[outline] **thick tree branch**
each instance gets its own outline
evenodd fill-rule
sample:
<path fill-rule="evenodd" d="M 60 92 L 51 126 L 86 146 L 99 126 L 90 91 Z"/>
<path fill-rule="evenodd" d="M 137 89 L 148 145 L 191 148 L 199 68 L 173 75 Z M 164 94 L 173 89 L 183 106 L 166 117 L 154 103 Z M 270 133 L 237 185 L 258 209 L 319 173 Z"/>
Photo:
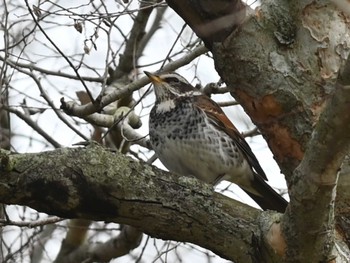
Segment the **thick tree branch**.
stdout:
<path fill-rule="evenodd" d="M 205 1 L 201 1 L 197 0 L 193 1 L 181 0 L 167 0 L 168 5 L 176 11 L 202 40 L 205 42 L 207 47 L 210 48 L 213 42 L 221 42 L 236 28 L 241 25 L 246 15 L 246 5 L 240 0 L 227 0 Z"/>
<path fill-rule="evenodd" d="M 260 212 L 266 217 L 259 217 L 259 211 L 214 192 L 209 186 L 195 179 L 175 176 L 127 157 L 121 154 L 107 151 L 100 147 L 90 146 L 86 148 L 63 149 L 35 154 L 11 154 L 5 151 L 0 151 L 0 201 L 9 204 L 16 204 L 27 205 L 44 212 L 68 218 L 81 218 L 111 221 L 131 225 L 154 237 L 194 243 L 211 250 L 221 256 L 239 262 L 253 262 L 262 257 L 261 250 L 266 248 L 260 244 L 263 238 L 258 226 L 263 225 L 267 228 L 279 220 L 275 213 Z"/>
<path fill-rule="evenodd" d="M 287 256 L 291 262 L 302 262 L 306 260 L 313 262 L 327 262 L 335 257 L 334 250 L 334 207 L 336 188 L 338 177 L 338 172 L 346 154 L 348 153 L 350 144 L 350 81 L 349 77 L 350 71 L 350 63 L 349 58 L 346 64 L 340 72 L 333 97 L 330 99 L 321 115 L 307 148 L 304 158 L 294 173 L 293 183 L 290 187 L 291 200 L 289 208 L 284 218 L 284 223 L 288 245 Z M 313 215 L 306 220 L 301 216 L 306 214 Z"/>
<path fill-rule="evenodd" d="M 44 227 L 42 231 L 39 235 L 38 238 L 34 244 L 32 248 L 31 256 L 30 257 L 31 263 L 38 263 L 42 262 L 43 255 L 46 251 L 43 248 L 48 241 L 49 241 L 52 236 L 53 233 L 56 228 L 57 225 L 55 224 L 49 224 Z"/>
<path fill-rule="evenodd" d="M 78 248 L 74 249 L 73 252 L 63 257 L 59 260 L 56 260 L 55 263 L 67 263 L 82 262 L 86 263 L 99 262 L 108 262 L 114 258 L 120 257 L 129 253 L 133 249 L 137 247 L 140 243 L 142 239 L 142 232 L 135 228 L 127 225 L 122 228 L 120 233 L 117 237 L 109 239 L 108 241 L 101 243 L 92 244 L 87 244 L 83 245 Z"/>
<path fill-rule="evenodd" d="M 349 103 L 343 93 L 347 92 L 346 87 L 339 87 L 339 80 L 335 90 L 335 81 L 340 63 L 347 58 L 349 41 L 347 20 L 326 1 L 301 1 L 297 2 L 268 0 L 262 1 L 262 5 L 235 31 L 220 43 L 214 43 L 211 48 L 218 73 L 226 83 L 235 98 L 244 108 L 265 137 L 292 190 L 290 194 L 293 202 L 285 217 L 283 230 L 271 228 L 275 232 L 282 232 L 282 239 L 286 237 L 287 260 L 294 262 L 318 262 L 332 259 L 332 255 L 342 255 L 333 251 L 334 231 L 333 208 L 337 172 L 348 148 L 349 121 L 347 116 L 337 116 L 349 113 Z M 321 122 L 313 133 L 314 127 L 329 98 L 333 96 L 334 92 L 338 93 L 328 105 Z M 186 14 L 181 13 L 181 6 L 171 5 L 186 21 Z M 335 114 L 330 109 L 337 106 L 342 103 L 341 109 Z M 293 176 L 293 170 L 303 161 Z M 277 247 L 283 254 L 284 247 Z M 303 157 L 307 146 L 307 156 Z M 309 144 L 310 137 L 313 142 Z M 338 141 L 339 136 L 344 136 Z"/>
<path fill-rule="evenodd" d="M 86 240 L 87 234 L 91 221 L 83 219 L 70 219 L 67 225 L 67 230 L 66 235 L 62 242 L 61 246 L 54 263 L 67 263 L 72 262 L 71 257 L 76 261 L 73 262 L 83 262 L 86 258 L 86 254 L 82 255 L 79 252 L 79 256 L 76 256 L 78 249 L 83 245 Z M 72 256 L 70 255 L 75 254 Z"/>
<path fill-rule="evenodd" d="M 155 4 L 157 4 L 155 0 L 140 1 L 140 9 L 136 16 L 129 36 L 126 41 L 124 53 L 120 56 L 119 63 L 116 69 L 113 73 L 111 77 L 107 82 L 109 84 L 114 81 L 123 76 L 130 73 L 130 72 L 135 66 L 137 62 L 140 55 L 142 55 L 142 52 L 139 52 L 138 48 L 141 40 L 145 34 L 145 29 L 151 13 L 152 13 Z"/>

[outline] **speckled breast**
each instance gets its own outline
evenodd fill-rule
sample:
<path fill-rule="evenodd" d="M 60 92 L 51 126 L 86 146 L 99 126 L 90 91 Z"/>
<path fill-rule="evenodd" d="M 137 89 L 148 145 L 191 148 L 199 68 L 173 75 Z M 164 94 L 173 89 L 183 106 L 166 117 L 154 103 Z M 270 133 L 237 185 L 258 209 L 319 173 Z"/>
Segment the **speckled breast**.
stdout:
<path fill-rule="evenodd" d="M 215 182 L 218 177 L 222 177 L 226 175 L 230 176 L 233 171 L 237 170 L 239 162 L 243 162 L 241 154 L 232 140 L 225 132 L 217 129 L 200 109 L 194 107 L 190 100 L 190 98 L 186 100 L 182 98 L 182 100 L 165 110 L 157 105 L 151 110 L 149 125 L 149 133 L 152 146 L 161 162 L 171 171 L 180 175 L 194 176 L 206 182 L 211 183 Z"/>

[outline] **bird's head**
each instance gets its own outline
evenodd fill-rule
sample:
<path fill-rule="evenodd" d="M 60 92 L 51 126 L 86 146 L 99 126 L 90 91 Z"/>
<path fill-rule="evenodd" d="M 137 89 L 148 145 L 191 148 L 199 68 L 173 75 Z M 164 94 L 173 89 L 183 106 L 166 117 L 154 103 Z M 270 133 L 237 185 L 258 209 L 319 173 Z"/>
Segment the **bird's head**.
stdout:
<path fill-rule="evenodd" d="M 169 73 L 155 74 L 145 71 L 144 72 L 149 78 L 153 84 L 157 101 L 163 101 L 176 98 L 178 97 L 196 95 L 201 93 L 193 87 L 187 80 L 178 74 L 173 72 Z"/>

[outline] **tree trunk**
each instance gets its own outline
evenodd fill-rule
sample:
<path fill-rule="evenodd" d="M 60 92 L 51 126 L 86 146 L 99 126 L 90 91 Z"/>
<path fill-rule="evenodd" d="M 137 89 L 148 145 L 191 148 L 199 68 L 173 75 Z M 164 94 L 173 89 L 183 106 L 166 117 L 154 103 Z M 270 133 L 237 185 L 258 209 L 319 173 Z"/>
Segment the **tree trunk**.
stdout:
<path fill-rule="evenodd" d="M 205 44 L 211 49 L 215 63 L 216 69 L 229 88 L 233 97 L 239 102 L 257 126 L 266 140 L 287 181 L 292 202 L 283 218 L 283 232 L 287 245 L 286 255 L 289 262 L 328 262 L 335 257 L 333 244 L 334 236 L 334 221 L 333 210 L 335 190 L 338 180 L 337 174 L 345 155 L 349 149 L 349 139 L 350 129 L 347 124 L 350 102 L 347 90 L 348 78 L 341 76 L 337 79 L 340 66 L 346 61 L 349 52 L 348 47 L 350 43 L 348 18 L 328 1 L 263 1 L 258 9 L 252 12 L 247 6 L 245 10 L 246 18 L 242 19 L 242 7 L 238 1 L 225 1 L 226 7 L 209 8 L 213 1 L 191 1 L 191 16 L 184 15 L 183 5 L 179 5 L 179 1 L 168 0 L 169 4 L 178 12 L 199 36 L 203 36 L 199 24 L 203 22 L 215 26 L 221 37 L 214 33 L 204 37 Z M 338 187 L 335 213 L 338 233 L 348 233 L 349 226 L 344 219 L 349 217 L 349 191 L 345 190 L 349 183 L 348 160 L 343 165 Z M 224 16 L 236 16 L 231 25 L 232 33 L 222 41 L 222 36 L 229 23 L 219 25 L 215 22 Z M 349 246 L 349 234 L 342 234 L 344 242 Z M 322 233 L 321 242 L 312 232 Z M 339 116 L 341 121 L 334 121 Z M 326 112 L 320 116 L 326 107 Z M 296 169 L 301 162 L 301 167 Z"/>

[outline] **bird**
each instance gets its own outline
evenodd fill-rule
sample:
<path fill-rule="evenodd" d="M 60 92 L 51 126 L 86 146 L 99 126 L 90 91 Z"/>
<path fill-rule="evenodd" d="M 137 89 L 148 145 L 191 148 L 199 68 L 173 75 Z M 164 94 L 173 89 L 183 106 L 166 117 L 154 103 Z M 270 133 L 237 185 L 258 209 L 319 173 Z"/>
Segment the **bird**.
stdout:
<path fill-rule="evenodd" d="M 281 196 L 268 184 L 266 175 L 247 142 L 216 102 L 193 86 L 182 76 L 174 72 L 157 74 L 144 71 L 154 86 L 155 98 L 155 103 L 150 113 L 149 120 L 149 131 L 150 143 L 158 158 L 169 171 L 178 175 L 194 177 L 207 183 L 211 184 L 215 187 L 220 181 L 224 180 L 234 183 L 242 189 L 264 210 L 274 210 L 281 213 L 285 212 L 288 202 Z"/>

